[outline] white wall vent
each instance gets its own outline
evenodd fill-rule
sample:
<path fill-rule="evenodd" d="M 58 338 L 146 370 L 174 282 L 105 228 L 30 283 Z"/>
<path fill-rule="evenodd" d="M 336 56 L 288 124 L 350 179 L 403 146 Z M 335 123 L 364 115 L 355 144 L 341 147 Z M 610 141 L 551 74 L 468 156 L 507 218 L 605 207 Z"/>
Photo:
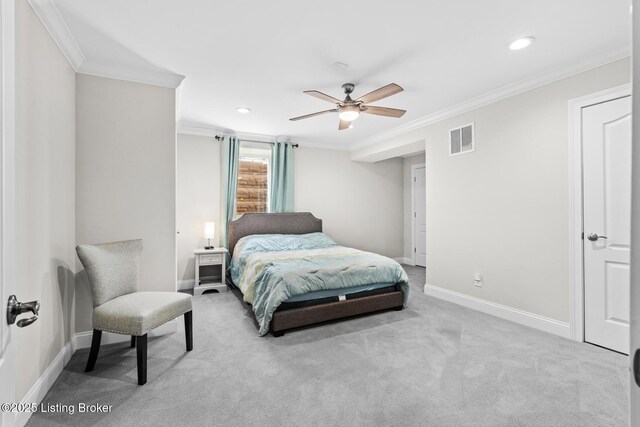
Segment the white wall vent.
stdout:
<path fill-rule="evenodd" d="M 449 130 L 449 142 L 450 156 L 472 152 L 475 150 L 475 141 L 474 122 L 460 127 Z"/>

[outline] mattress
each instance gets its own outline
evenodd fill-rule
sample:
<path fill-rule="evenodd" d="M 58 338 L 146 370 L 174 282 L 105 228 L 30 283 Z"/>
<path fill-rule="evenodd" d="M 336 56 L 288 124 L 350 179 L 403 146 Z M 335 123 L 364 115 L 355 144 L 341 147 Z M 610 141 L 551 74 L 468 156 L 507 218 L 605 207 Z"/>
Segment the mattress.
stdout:
<path fill-rule="evenodd" d="M 349 300 L 396 291 L 399 287 L 395 284 L 387 283 L 375 284 L 341 289 L 339 293 L 338 290 L 324 291 L 317 291 L 306 294 L 295 296 L 280 304 L 276 310 L 279 311 L 311 306 L 344 300 Z"/>
<path fill-rule="evenodd" d="M 376 290 L 392 286 L 395 286 L 395 283 L 380 283 L 378 284 L 370 284 L 349 288 L 333 289 L 321 290 L 299 295 L 292 296 L 284 302 L 287 303 L 292 303 L 296 302 L 338 297 L 344 295 L 349 295 L 361 292 Z"/>

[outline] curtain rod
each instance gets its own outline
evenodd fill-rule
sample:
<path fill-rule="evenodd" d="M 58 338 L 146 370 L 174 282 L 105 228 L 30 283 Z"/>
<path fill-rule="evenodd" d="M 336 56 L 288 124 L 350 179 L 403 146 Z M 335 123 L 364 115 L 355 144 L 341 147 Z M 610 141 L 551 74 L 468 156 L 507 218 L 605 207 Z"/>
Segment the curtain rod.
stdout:
<path fill-rule="evenodd" d="M 259 141 L 254 140 L 240 139 L 240 141 L 257 143 L 268 144 L 272 145 L 276 143 L 275 142 L 271 142 Z M 220 142 L 224 141 L 225 136 L 215 135 L 215 140 L 220 141 Z M 291 143 L 292 147 L 297 148 L 299 147 L 299 144 L 292 144 Z"/>

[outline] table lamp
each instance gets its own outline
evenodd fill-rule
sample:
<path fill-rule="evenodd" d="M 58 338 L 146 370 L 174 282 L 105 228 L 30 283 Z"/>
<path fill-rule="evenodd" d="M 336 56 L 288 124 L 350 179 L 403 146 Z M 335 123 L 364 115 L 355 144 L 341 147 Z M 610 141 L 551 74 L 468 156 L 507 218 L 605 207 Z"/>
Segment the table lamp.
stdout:
<path fill-rule="evenodd" d="M 214 249 L 214 246 L 211 245 L 211 239 L 214 239 L 215 226 L 215 222 L 206 222 L 204 226 L 204 229 L 205 237 L 208 241 L 208 245 L 203 248 L 205 249 Z"/>

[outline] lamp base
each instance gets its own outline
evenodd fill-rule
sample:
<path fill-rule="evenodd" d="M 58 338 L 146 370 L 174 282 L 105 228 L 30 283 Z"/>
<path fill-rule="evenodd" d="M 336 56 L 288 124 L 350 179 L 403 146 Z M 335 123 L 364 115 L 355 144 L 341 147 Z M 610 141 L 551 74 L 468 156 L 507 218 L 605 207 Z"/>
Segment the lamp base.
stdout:
<path fill-rule="evenodd" d="M 205 251 L 206 250 L 209 250 L 214 249 L 214 246 L 204 246 Z"/>

